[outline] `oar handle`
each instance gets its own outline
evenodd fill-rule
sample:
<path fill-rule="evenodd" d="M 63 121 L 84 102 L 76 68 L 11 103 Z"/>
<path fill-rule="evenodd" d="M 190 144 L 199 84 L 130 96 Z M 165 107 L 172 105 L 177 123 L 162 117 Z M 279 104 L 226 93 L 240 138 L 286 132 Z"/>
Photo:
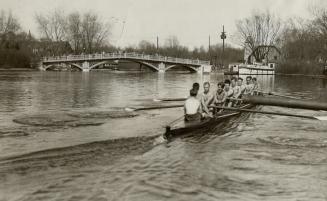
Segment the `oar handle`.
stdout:
<path fill-rule="evenodd" d="M 184 101 L 188 98 L 157 98 L 153 99 L 153 101 L 157 102 L 166 101 L 164 102 L 169 102 L 172 101 L 170 102 L 177 101 Z"/>

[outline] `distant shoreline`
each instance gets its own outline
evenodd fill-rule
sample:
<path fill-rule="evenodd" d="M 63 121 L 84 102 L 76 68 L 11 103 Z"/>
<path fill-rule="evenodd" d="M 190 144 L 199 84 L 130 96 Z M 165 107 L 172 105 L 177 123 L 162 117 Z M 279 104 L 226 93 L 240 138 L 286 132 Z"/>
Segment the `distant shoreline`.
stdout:
<path fill-rule="evenodd" d="M 302 76 L 307 77 L 318 78 L 327 79 L 327 75 L 320 75 L 308 74 L 310 75 L 304 74 L 292 74 L 280 73 L 276 73 L 276 75 L 289 76 Z"/>
<path fill-rule="evenodd" d="M 32 68 L 0 68 L 0 71 L 40 71 L 38 69 Z"/>

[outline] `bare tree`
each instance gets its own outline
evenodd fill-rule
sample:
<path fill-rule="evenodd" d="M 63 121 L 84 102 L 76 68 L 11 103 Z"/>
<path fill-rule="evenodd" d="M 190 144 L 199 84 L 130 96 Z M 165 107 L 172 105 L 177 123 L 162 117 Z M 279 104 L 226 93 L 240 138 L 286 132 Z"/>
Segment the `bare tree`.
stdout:
<path fill-rule="evenodd" d="M 11 11 L 7 12 L 6 12 L 3 10 L 1 10 L 0 13 L 0 34 L 6 34 L 11 32 L 14 33 L 18 32 L 20 29 L 20 25 L 17 18 L 13 16 Z"/>
<path fill-rule="evenodd" d="M 67 24 L 67 38 L 71 45 L 75 53 L 77 53 L 77 54 L 82 52 L 82 20 L 80 14 L 77 12 L 75 12 L 68 15 Z"/>
<path fill-rule="evenodd" d="M 179 46 L 179 42 L 177 36 L 172 35 L 168 37 L 165 41 L 165 46 L 169 48 L 175 48 Z"/>
<path fill-rule="evenodd" d="M 311 35 L 313 35 L 315 39 L 319 40 L 318 46 L 315 47 L 318 49 L 320 49 L 319 56 L 327 62 L 327 9 L 324 7 L 319 6 L 321 5 L 314 5 L 316 6 L 312 6 L 311 10 L 310 10 L 314 17 L 314 18 L 310 27 L 310 31 Z"/>
<path fill-rule="evenodd" d="M 36 14 L 35 18 L 38 25 L 39 32 L 41 33 L 43 37 L 51 41 L 59 42 L 60 41 L 64 41 L 66 32 L 65 33 L 66 27 L 65 13 L 63 11 L 59 10 L 55 10 L 54 12 L 48 15 L 46 15 Z"/>
<path fill-rule="evenodd" d="M 91 53 L 95 50 L 99 49 L 105 42 L 110 33 L 110 25 L 103 22 L 102 22 L 96 14 L 90 12 L 84 14 L 82 24 L 82 36 L 83 46 L 85 50 L 89 53 Z"/>
<path fill-rule="evenodd" d="M 60 43 L 68 41 L 75 53 L 79 53 L 83 52 L 91 53 L 99 50 L 106 45 L 107 39 L 110 34 L 111 26 L 100 19 L 99 15 L 90 12 L 83 14 L 76 12 L 66 15 L 62 10 L 56 10 L 48 15 L 37 14 L 35 17 L 40 32 L 45 39 L 52 42 L 56 42 Z M 58 51 L 54 51 L 54 52 L 58 53 Z"/>
<path fill-rule="evenodd" d="M 156 52 L 157 50 L 155 44 L 145 40 L 143 40 L 139 42 L 138 46 L 138 50 L 142 52 L 143 53 L 148 54 L 152 54 Z"/>
<path fill-rule="evenodd" d="M 236 21 L 236 25 L 238 33 L 238 37 L 241 41 L 241 45 L 249 49 L 253 52 L 253 55 L 258 62 L 265 58 L 269 51 L 269 47 L 275 44 L 277 38 L 281 28 L 281 21 L 268 11 L 263 13 L 257 12 L 253 12 L 251 17 Z M 264 47 L 268 48 L 258 48 L 259 46 Z"/>

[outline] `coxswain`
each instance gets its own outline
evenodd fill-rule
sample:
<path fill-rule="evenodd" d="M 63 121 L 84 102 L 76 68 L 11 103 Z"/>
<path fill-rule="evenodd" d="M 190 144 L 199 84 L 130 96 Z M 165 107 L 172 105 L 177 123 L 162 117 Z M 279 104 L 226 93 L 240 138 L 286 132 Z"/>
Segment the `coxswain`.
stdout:
<path fill-rule="evenodd" d="M 184 111 L 185 121 L 200 121 L 202 117 L 201 113 L 202 109 L 201 108 L 201 101 L 196 98 L 197 94 L 198 93 L 196 89 L 192 88 L 190 91 L 190 95 L 185 102 L 184 107 Z"/>
<path fill-rule="evenodd" d="M 201 100 L 201 94 L 199 92 L 200 87 L 199 83 L 195 82 L 194 84 L 193 82 L 192 89 L 195 89 L 197 92 L 197 96 L 196 97 L 200 102 Z"/>

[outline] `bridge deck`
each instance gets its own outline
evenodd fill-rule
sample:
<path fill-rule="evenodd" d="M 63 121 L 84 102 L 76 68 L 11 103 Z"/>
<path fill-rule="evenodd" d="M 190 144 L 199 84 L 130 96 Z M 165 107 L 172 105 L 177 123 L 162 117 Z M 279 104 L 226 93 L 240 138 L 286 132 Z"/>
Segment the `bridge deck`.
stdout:
<path fill-rule="evenodd" d="M 204 65 L 210 65 L 210 61 L 207 61 L 187 59 L 171 57 L 162 56 L 158 55 L 148 55 L 136 53 L 104 53 L 102 54 L 97 54 L 75 55 L 62 56 L 52 57 L 44 57 L 42 61 L 44 62 L 42 63 L 54 63 L 63 62 L 84 61 L 109 60 L 122 59 L 130 59 L 155 62 L 160 62 L 178 64 L 184 64 L 197 66 Z"/>

